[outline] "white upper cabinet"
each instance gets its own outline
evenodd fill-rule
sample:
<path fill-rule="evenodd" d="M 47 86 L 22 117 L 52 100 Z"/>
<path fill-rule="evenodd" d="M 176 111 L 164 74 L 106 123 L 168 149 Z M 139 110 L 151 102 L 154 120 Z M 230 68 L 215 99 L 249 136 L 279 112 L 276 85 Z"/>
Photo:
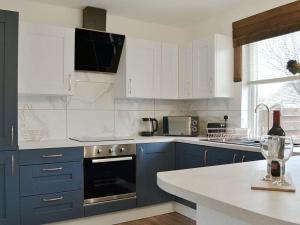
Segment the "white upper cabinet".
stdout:
<path fill-rule="evenodd" d="M 178 99 L 178 46 L 173 44 L 166 43 L 162 43 L 161 54 L 161 70 L 156 79 L 155 85 L 156 89 L 155 93 L 157 94 L 156 98 L 161 99 Z"/>
<path fill-rule="evenodd" d="M 193 97 L 193 86 L 192 88 L 193 82 L 193 45 L 192 43 L 188 43 L 180 47 L 179 52 L 179 98 L 184 99 L 192 99 Z"/>
<path fill-rule="evenodd" d="M 26 23 L 20 23 L 19 36 L 19 94 L 33 94 L 56 95 L 70 95 L 72 91 L 72 80 L 74 72 L 74 52 L 75 30 L 73 29 L 56 27 Z"/>
<path fill-rule="evenodd" d="M 126 38 L 125 46 L 124 46 L 120 62 L 116 79 L 116 91 L 117 97 L 126 98 L 171 99 L 178 99 L 178 47 L 174 45 L 158 42 L 140 39 L 130 38 Z"/>
<path fill-rule="evenodd" d="M 153 41 L 131 38 L 126 38 L 125 46 L 124 46 L 119 67 L 118 70 L 116 82 L 116 89 L 118 97 L 139 98 L 154 98 L 154 80 L 158 75 L 160 71 L 161 65 L 161 44 Z"/>
<path fill-rule="evenodd" d="M 179 96 L 183 99 L 198 99 L 205 98 L 228 97 L 232 97 L 232 88 L 233 82 L 232 78 L 233 74 L 233 50 L 231 38 L 222 35 L 216 34 L 213 36 L 194 41 L 184 46 L 180 50 L 180 61 Z"/>

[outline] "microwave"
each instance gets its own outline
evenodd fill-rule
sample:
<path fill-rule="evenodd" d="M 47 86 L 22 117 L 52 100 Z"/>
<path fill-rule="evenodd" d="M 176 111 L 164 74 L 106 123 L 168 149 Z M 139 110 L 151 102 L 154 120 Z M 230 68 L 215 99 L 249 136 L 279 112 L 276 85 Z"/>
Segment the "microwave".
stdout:
<path fill-rule="evenodd" d="M 198 136 L 199 134 L 199 119 L 198 117 L 188 116 L 166 116 L 164 117 L 163 118 L 163 134 L 167 136 Z"/>

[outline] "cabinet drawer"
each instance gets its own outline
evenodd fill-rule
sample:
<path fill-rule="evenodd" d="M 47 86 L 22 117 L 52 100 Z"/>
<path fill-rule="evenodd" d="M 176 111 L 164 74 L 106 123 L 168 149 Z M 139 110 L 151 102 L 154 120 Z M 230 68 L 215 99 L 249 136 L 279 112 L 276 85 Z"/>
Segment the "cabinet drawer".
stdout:
<path fill-rule="evenodd" d="M 23 165 L 37 164 L 50 163 L 64 162 L 75 161 L 82 161 L 83 159 L 83 148 L 81 147 L 73 147 L 71 148 L 54 148 L 44 149 L 26 150 L 20 151 L 20 164 Z"/>
<path fill-rule="evenodd" d="M 72 190 L 83 189 L 83 167 L 82 162 L 67 162 L 69 163 L 64 163 L 46 164 L 38 165 L 20 166 L 20 183 L 21 195 L 24 196 L 41 194 L 58 192 L 59 191 L 65 191 Z"/>
<path fill-rule="evenodd" d="M 83 216 L 83 190 L 76 190 L 78 191 L 64 192 L 45 195 L 41 195 L 26 197 L 21 198 L 21 225 L 36 225 L 59 221 L 81 217 Z"/>

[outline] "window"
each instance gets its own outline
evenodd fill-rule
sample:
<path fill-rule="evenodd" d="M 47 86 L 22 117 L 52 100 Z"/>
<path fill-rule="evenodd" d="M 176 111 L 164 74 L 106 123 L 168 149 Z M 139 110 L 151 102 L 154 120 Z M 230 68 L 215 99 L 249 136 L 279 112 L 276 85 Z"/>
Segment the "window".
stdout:
<path fill-rule="evenodd" d="M 255 116 L 253 114 L 256 104 L 263 103 L 269 106 L 270 110 L 279 109 L 281 110 L 281 124 L 287 135 L 300 136 L 300 75 L 291 73 L 287 68 L 287 62 L 290 60 L 295 60 L 300 63 L 300 32 L 296 32 L 245 45 L 245 48 L 248 53 L 248 58 L 245 62 L 249 72 L 249 81 L 248 81 L 250 97 L 249 106 L 249 117 L 250 126 L 257 135 L 265 134 L 267 130 L 267 123 L 266 112 L 261 111 Z M 272 126 L 272 112 L 270 115 L 270 126 Z"/>

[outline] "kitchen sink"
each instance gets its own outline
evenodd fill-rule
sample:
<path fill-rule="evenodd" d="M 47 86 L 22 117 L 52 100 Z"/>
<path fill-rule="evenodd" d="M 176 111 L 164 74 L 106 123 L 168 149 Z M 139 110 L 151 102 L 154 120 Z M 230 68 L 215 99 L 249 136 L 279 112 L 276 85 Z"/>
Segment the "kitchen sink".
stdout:
<path fill-rule="evenodd" d="M 243 145 L 257 147 L 261 146 L 260 145 L 260 141 L 252 139 L 245 139 L 229 140 L 220 140 L 214 139 L 216 140 L 208 140 L 206 141 L 213 142 L 224 143 L 228 144 Z"/>

